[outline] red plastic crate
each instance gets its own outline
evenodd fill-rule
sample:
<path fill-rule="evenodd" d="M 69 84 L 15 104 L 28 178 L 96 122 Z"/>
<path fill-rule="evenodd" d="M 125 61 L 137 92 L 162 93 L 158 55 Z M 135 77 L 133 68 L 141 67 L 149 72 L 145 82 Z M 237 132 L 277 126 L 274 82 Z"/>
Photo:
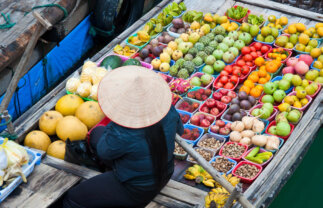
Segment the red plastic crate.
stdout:
<path fill-rule="evenodd" d="M 214 80 L 213 85 L 213 89 L 216 90 L 221 89 L 216 87 L 215 86 L 215 85 L 219 80 L 221 77 L 222 76 L 219 76 Z M 238 82 L 236 84 L 232 89 L 227 89 L 230 90 L 234 91 L 235 88 L 236 90 L 237 85 L 238 87 L 239 81 L 240 80 L 238 77 Z M 232 76 L 228 75 L 229 78 Z"/>
<path fill-rule="evenodd" d="M 215 116 L 216 115 L 209 114 L 216 117 L 216 119 L 220 119 L 222 115 L 225 111 L 226 110 L 228 105 L 224 103 L 222 103 L 226 106 L 225 107 L 220 113 L 219 111 L 219 114 Z M 206 99 L 200 106 L 198 110 L 199 112 L 204 113 L 206 112 L 201 111 L 201 107 L 202 109 L 205 105 L 206 107 Z M 221 103 L 223 102 L 219 101 L 217 102 L 221 102 Z M 210 99 L 209 97 L 207 100 Z"/>
<path fill-rule="evenodd" d="M 238 163 L 237 166 L 233 169 L 232 174 L 237 177 L 241 179 L 241 182 L 246 183 L 252 183 L 259 175 L 262 171 L 262 166 L 255 164 L 252 163 L 248 161 L 242 161 Z M 259 171 L 255 177 L 251 179 L 245 178 L 236 174 L 235 173 L 238 168 L 242 165 L 244 164 L 249 164 L 257 167 Z"/>
<path fill-rule="evenodd" d="M 254 148 L 257 148 L 255 147 L 252 148 L 246 152 L 242 158 L 244 161 L 247 161 L 254 164 L 259 165 L 264 167 L 265 166 L 270 162 L 274 155 L 271 156 L 268 160 L 261 164 L 255 163 L 245 158 Z M 263 148 L 260 148 L 259 151 L 259 153 L 268 152 L 269 152 L 269 151 Z"/>
<path fill-rule="evenodd" d="M 309 106 L 312 101 L 312 97 L 308 95 L 306 95 L 307 100 L 308 98 L 308 103 L 304 106 L 302 108 L 298 108 L 294 107 L 292 107 L 301 111 L 303 111 Z M 296 92 L 294 91 L 290 93 L 286 96 L 291 96 L 296 95 Z M 284 103 L 284 100 L 281 102 Z"/>
<path fill-rule="evenodd" d="M 233 21 L 235 21 L 239 23 L 242 23 L 243 19 L 249 15 L 251 11 L 248 9 L 248 11 L 246 15 L 247 16 L 241 17 L 243 18 L 236 20 L 237 19 L 233 19 L 229 17 L 227 15 L 227 12 L 225 12 L 225 17 L 226 15 L 228 18 L 229 19 Z M 234 6 L 234 8 L 238 7 L 236 6 L 238 5 Z M 240 6 L 243 8 L 245 7 Z"/>
<path fill-rule="evenodd" d="M 233 142 L 228 142 L 224 144 L 220 150 L 219 155 L 224 157 L 232 159 L 238 162 L 242 159 L 243 156 L 246 152 L 248 148 L 248 146 L 244 144 Z M 235 143 L 241 146 L 245 147 L 245 150 L 240 157 L 236 158 L 232 158 L 224 155 L 222 154 L 223 148 L 227 145 L 232 144 Z"/>
<path fill-rule="evenodd" d="M 278 111 L 274 106 L 273 110 L 274 109 L 272 114 L 271 114 L 269 118 L 265 119 L 268 120 L 270 122 L 275 119 L 276 114 L 277 116 Z M 250 114 L 251 114 L 254 109 L 260 109 L 263 105 L 264 104 L 259 104 L 257 105 L 256 105 L 249 110 Z"/>
<path fill-rule="evenodd" d="M 282 136 L 274 135 L 275 136 L 282 138 L 284 141 L 288 141 L 287 140 L 293 131 L 295 126 L 293 124 L 289 123 L 289 124 L 291 128 L 290 134 L 286 136 Z M 274 134 L 270 134 L 268 131 L 271 126 L 276 125 L 276 121 L 271 121 L 273 122 L 270 122 L 266 129 L 265 133 L 271 135 L 272 135 Z"/>

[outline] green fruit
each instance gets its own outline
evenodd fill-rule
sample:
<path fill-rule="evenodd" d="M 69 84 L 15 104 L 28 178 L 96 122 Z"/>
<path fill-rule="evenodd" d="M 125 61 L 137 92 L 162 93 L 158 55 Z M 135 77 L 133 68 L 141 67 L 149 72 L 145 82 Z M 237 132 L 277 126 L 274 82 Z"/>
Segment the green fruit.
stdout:
<path fill-rule="evenodd" d="M 293 75 L 291 82 L 292 82 L 293 86 L 295 86 L 296 87 L 301 85 L 302 84 L 302 80 L 300 76 L 298 75 Z"/>
<path fill-rule="evenodd" d="M 291 122 L 295 123 L 299 121 L 300 117 L 300 114 L 298 110 L 293 110 L 289 112 L 287 116 L 288 121 Z"/>
<path fill-rule="evenodd" d="M 279 32 L 277 28 L 271 28 L 271 33 L 274 38 L 277 38 L 279 34 Z"/>
<path fill-rule="evenodd" d="M 248 23 L 242 23 L 241 27 L 240 28 L 241 31 L 244 32 L 249 32 L 250 31 L 250 27 Z"/>
<path fill-rule="evenodd" d="M 312 81 L 314 81 L 319 75 L 319 71 L 315 70 L 311 70 L 307 72 L 305 76 L 305 79 Z"/>
<path fill-rule="evenodd" d="M 287 42 L 285 46 L 285 48 L 292 49 L 294 48 L 294 45 L 292 43 L 288 42 Z"/>
<path fill-rule="evenodd" d="M 308 46 L 312 46 L 310 47 L 315 48 L 318 46 L 318 41 L 316 39 L 312 39 L 308 42 Z"/>
<path fill-rule="evenodd" d="M 194 86 L 201 86 L 201 81 L 199 77 L 193 77 L 190 82 L 191 85 Z"/>
<path fill-rule="evenodd" d="M 311 95 L 315 94 L 316 91 L 313 85 L 308 85 L 305 89 L 307 95 Z"/>
<path fill-rule="evenodd" d="M 291 81 L 294 75 L 292 73 L 288 73 L 284 75 L 282 79 L 285 80 L 286 80 L 291 83 Z"/>
<path fill-rule="evenodd" d="M 205 65 L 202 70 L 202 72 L 212 75 L 214 74 L 214 70 L 212 66 L 208 65 Z"/>
<path fill-rule="evenodd" d="M 276 90 L 273 95 L 275 101 L 279 103 L 283 100 L 286 95 L 285 91 L 280 89 L 281 90 Z"/>
<path fill-rule="evenodd" d="M 284 122 L 288 122 L 287 118 L 288 112 L 282 112 L 278 114 L 275 119 L 276 123 Z"/>
<path fill-rule="evenodd" d="M 268 130 L 269 133 L 275 135 L 277 135 L 277 127 L 275 126 L 271 126 Z"/>
<path fill-rule="evenodd" d="M 263 108 L 269 110 L 270 114 L 272 114 L 274 110 L 273 104 L 271 103 L 264 103 L 262 107 Z"/>
<path fill-rule="evenodd" d="M 122 67 L 123 66 L 131 65 L 142 66 L 139 60 L 135 59 L 131 59 L 131 58 L 127 60 L 123 63 Z"/>
<path fill-rule="evenodd" d="M 264 42 L 264 37 L 260 34 L 258 34 L 256 39 L 259 41 Z"/>
<path fill-rule="evenodd" d="M 276 39 L 271 35 L 267 36 L 264 41 L 265 42 L 270 43 L 274 41 Z"/>
<path fill-rule="evenodd" d="M 258 34 L 260 29 L 259 28 L 257 25 L 252 25 L 250 28 L 250 35 L 254 37 L 258 35 L 256 34 Z"/>
<path fill-rule="evenodd" d="M 274 93 L 274 92 L 277 88 L 273 82 L 268 82 L 264 84 L 264 90 L 265 94 L 270 95 Z"/>
<path fill-rule="evenodd" d="M 213 77 L 209 74 L 206 74 L 202 75 L 200 79 L 204 86 L 208 85 L 213 79 Z"/>
<path fill-rule="evenodd" d="M 289 39 L 289 43 L 290 41 L 293 45 L 297 45 L 296 44 L 298 41 L 298 36 L 296 34 L 292 34 Z"/>
<path fill-rule="evenodd" d="M 250 113 L 254 116 L 257 117 L 261 114 L 261 109 L 257 108 L 255 109 Z"/>
<path fill-rule="evenodd" d="M 315 82 L 322 84 L 323 84 L 323 77 L 317 77 L 315 80 Z"/>
<path fill-rule="evenodd" d="M 278 136 L 288 136 L 291 130 L 291 128 L 288 122 L 279 122 L 276 127 L 276 132 Z"/>
<path fill-rule="evenodd" d="M 114 69 L 119 67 L 122 66 L 122 60 L 119 56 L 115 55 L 109 55 L 111 56 L 107 56 L 101 63 L 100 66 L 102 66 L 106 68 L 107 69 Z"/>
<path fill-rule="evenodd" d="M 286 80 L 282 79 L 283 80 L 280 80 L 278 85 L 279 89 L 286 91 L 287 90 L 290 88 L 290 82 Z"/>
<path fill-rule="evenodd" d="M 272 95 L 264 95 L 261 100 L 262 103 L 269 103 L 273 104 L 274 103 L 274 99 Z"/>
<path fill-rule="evenodd" d="M 265 119 L 269 118 L 271 114 L 269 110 L 266 108 L 262 108 L 262 114 L 260 116 L 261 119 Z"/>

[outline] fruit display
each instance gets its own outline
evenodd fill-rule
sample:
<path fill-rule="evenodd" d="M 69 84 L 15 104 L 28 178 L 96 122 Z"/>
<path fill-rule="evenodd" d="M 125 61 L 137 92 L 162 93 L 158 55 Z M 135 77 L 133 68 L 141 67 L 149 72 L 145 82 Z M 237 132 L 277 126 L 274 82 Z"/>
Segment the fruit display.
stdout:
<path fill-rule="evenodd" d="M 229 142 L 225 144 L 224 145 L 220 151 L 220 155 L 223 156 L 227 157 L 231 159 L 236 159 L 241 158 L 244 153 L 246 152 L 248 146 L 233 142 Z"/>
<path fill-rule="evenodd" d="M 250 11 L 246 8 L 241 6 L 236 6 L 229 8 L 226 12 L 226 16 L 228 16 L 230 18 L 239 22 L 241 22 L 244 17 L 248 15 Z"/>
<path fill-rule="evenodd" d="M 127 45 L 123 46 L 118 44 L 114 47 L 114 50 L 113 48 L 114 53 L 125 56 L 130 57 L 132 57 L 138 50 L 138 49 Z"/>
<path fill-rule="evenodd" d="M 272 28 L 277 28 L 278 30 L 282 30 L 288 23 L 288 18 L 284 16 L 279 17 L 281 18 L 276 18 L 276 16 L 274 15 L 269 15 L 268 18 L 268 22 L 267 26 L 271 27 Z"/>
<path fill-rule="evenodd" d="M 182 18 L 185 22 L 192 23 L 193 21 L 200 22 L 203 18 L 203 12 L 199 12 L 194 10 L 189 10 L 191 11 L 188 11 L 185 13 L 184 14 L 182 17 Z"/>
<path fill-rule="evenodd" d="M 217 157 L 216 156 L 215 161 L 211 162 L 211 165 L 218 171 L 223 173 L 227 173 L 228 172 L 234 167 L 235 163 L 231 161 L 224 157 Z"/>
<path fill-rule="evenodd" d="M 222 145 L 224 142 L 209 134 L 205 134 L 207 135 L 203 136 L 197 144 L 198 147 L 202 147 L 208 149 L 209 149 L 216 152 Z"/>
<path fill-rule="evenodd" d="M 286 63 L 286 67 L 283 68 L 283 74 L 290 73 L 294 74 L 305 75 L 309 70 L 309 68 L 313 61 L 313 58 L 309 55 L 305 54 L 301 54 L 298 58 L 296 57 L 292 57 L 288 59 Z"/>
<path fill-rule="evenodd" d="M 205 160 L 209 162 L 209 160 L 210 162 L 213 156 L 214 156 L 214 152 L 210 150 L 200 147 L 196 147 L 194 148 L 196 152 L 200 154 Z M 187 160 L 191 162 L 196 163 L 195 159 L 193 158 L 189 155 L 187 159 Z"/>
<path fill-rule="evenodd" d="M 219 89 L 222 88 L 226 89 L 233 90 L 236 88 L 238 83 L 239 83 L 239 79 L 238 76 L 234 75 L 231 76 L 227 75 L 220 75 L 220 76 L 216 78 L 213 85 L 215 89 Z"/>
<path fill-rule="evenodd" d="M 233 65 L 226 65 L 222 71 L 221 70 L 220 75 L 225 76 L 229 75 L 234 76 L 232 75 L 238 76 L 238 77 L 240 81 L 246 78 L 246 77 L 250 72 L 251 71 L 250 67 L 246 65 L 240 66 L 236 64 L 231 64 Z"/>
<path fill-rule="evenodd" d="M 188 180 L 195 180 L 196 183 L 202 183 L 206 186 L 210 187 L 214 187 L 215 186 L 215 182 L 212 178 L 212 176 L 203 169 L 204 168 L 196 164 L 193 166 L 188 168 L 185 172 L 184 178 Z"/>
<path fill-rule="evenodd" d="M 227 108 L 226 104 L 223 103 L 212 98 L 208 98 L 201 106 L 199 110 L 201 112 L 207 113 L 212 115 L 215 116 L 221 116 L 226 109 Z"/>
<path fill-rule="evenodd" d="M 148 33 L 148 32 L 144 30 L 140 30 L 142 31 L 139 31 L 135 34 L 129 37 L 127 40 L 128 43 L 133 45 L 136 46 L 142 46 L 148 43 L 151 37 Z"/>
<path fill-rule="evenodd" d="M 284 33 L 291 34 L 299 34 L 305 31 L 306 29 L 306 28 L 305 24 L 301 23 L 291 23 L 293 24 L 289 24 L 287 28 L 283 30 Z"/>
<path fill-rule="evenodd" d="M 276 39 L 274 44 L 278 47 L 282 47 L 286 49 L 291 50 L 295 47 L 298 41 L 298 35 L 294 34 L 290 35 L 286 34 L 283 34 L 281 35 Z"/>
<path fill-rule="evenodd" d="M 184 132 L 183 135 L 181 135 L 182 138 L 188 140 L 193 141 L 200 137 L 201 134 L 198 128 L 193 127 L 191 128 L 184 128 Z"/>
<path fill-rule="evenodd" d="M 194 88 L 187 93 L 187 97 L 193 99 L 201 101 L 204 101 L 209 98 L 212 93 L 212 90 L 210 89 L 198 88 Z"/>
<path fill-rule="evenodd" d="M 250 95 L 248 96 L 246 92 L 242 91 L 241 90 L 238 94 L 238 96 L 231 101 L 232 107 L 232 108 L 236 108 L 236 106 L 232 106 L 234 105 L 238 105 L 240 111 L 240 109 L 246 110 L 250 110 L 257 102 L 256 98 Z"/>
<path fill-rule="evenodd" d="M 302 116 L 302 112 L 300 110 L 296 109 L 293 109 L 291 110 L 287 112 L 287 111 L 280 112 L 282 113 L 277 114 L 275 119 L 277 122 L 280 117 L 285 117 L 289 123 L 296 124 L 298 123 Z"/>
<path fill-rule="evenodd" d="M 207 128 L 214 122 L 215 118 L 214 116 L 204 113 L 199 112 L 195 114 L 191 117 L 190 122 L 190 124 L 194 124 L 193 125 L 205 128 Z"/>
<path fill-rule="evenodd" d="M 199 102 L 195 102 L 189 99 L 185 99 L 185 97 L 182 102 L 182 100 L 177 103 L 175 107 L 180 110 L 186 111 L 191 113 L 198 109 L 200 105 L 200 103 Z"/>
<path fill-rule="evenodd" d="M 270 123 L 267 130 L 266 131 L 267 134 L 275 135 L 280 137 L 285 138 L 290 134 L 293 129 L 293 125 L 289 123 L 286 117 L 282 114 L 280 116 L 276 117 L 276 121 L 274 121 Z"/>
<path fill-rule="evenodd" d="M 174 154 L 177 155 L 185 155 L 188 153 L 179 145 L 177 145 L 179 144 L 175 142 Z"/>
<path fill-rule="evenodd" d="M 304 110 L 312 100 L 312 98 L 308 95 L 306 90 L 304 90 L 301 88 L 300 88 L 293 92 L 292 92 L 285 97 L 282 104 L 281 104 L 277 107 L 281 110 L 280 111 L 284 112 L 285 109 L 289 109 L 288 107 L 282 107 L 280 106 L 285 105 L 287 104 L 292 106 L 295 108 Z M 307 89 L 310 89 L 313 93 L 313 91 L 315 92 L 315 86 L 317 87 L 317 84 L 315 83 L 312 85 L 308 85 L 311 86 Z M 286 99 L 286 103 L 285 101 Z M 285 110 L 287 111 L 289 110 Z M 316 88 L 317 89 L 319 88 Z"/>
<path fill-rule="evenodd" d="M 257 106 L 254 107 L 250 112 L 252 116 L 258 117 L 262 119 L 269 119 L 271 117 L 275 116 L 276 112 L 277 113 L 276 109 L 274 109 L 273 104 L 269 103 L 264 103 L 266 104 L 261 104 Z"/>
<path fill-rule="evenodd" d="M 237 94 L 233 91 L 225 89 L 220 89 L 216 91 L 212 94 L 212 96 L 215 100 L 220 101 L 223 103 L 227 104 L 231 103 L 232 99 L 236 98 L 237 96 Z"/>
<path fill-rule="evenodd" d="M 194 86 L 201 87 L 206 87 L 210 85 L 214 81 L 214 77 L 213 77 L 209 74 L 197 72 L 198 73 L 193 74 L 191 78 L 190 79 L 190 84 L 193 88 Z"/>
<path fill-rule="evenodd" d="M 264 15 L 258 15 L 260 16 L 253 14 L 249 14 L 243 21 L 251 25 L 253 25 L 260 26 L 264 24 L 265 20 L 263 16 Z"/>
<path fill-rule="evenodd" d="M 283 62 L 285 62 L 289 56 L 290 56 L 292 52 L 289 51 L 283 48 L 279 47 L 280 48 L 274 48 L 267 53 L 265 57 L 267 59 L 278 59 L 282 61 Z"/>
<path fill-rule="evenodd" d="M 183 124 L 185 124 L 189 121 L 190 117 L 190 114 L 185 114 L 181 112 L 179 112 L 180 117 Z"/>
<path fill-rule="evenodd" d="M 185 94 L 191 87 L 189 81 L 179 78 L 178 78 L 174 80 L 169 84 L 170 88 L 171 91 L 178 94 Z"/>
<path fill-rule="evenodd" d="M 240 27 L 239 29 L 242 33 L 243 32 L 250 34 L 253 37 L 257 36 L 259 33 L 260 29 L 258 25 L 252 25 L 246 22 L 243 22 Z"/>
<path fill-rule="evenodd" d="M 256 64 L 258 67 L 259 63 L 259 58 L 257 62 L 256 63 L 257 58 L 264 56 L 271 48 L 271 46 L 264 44 L 263 44 L 259 42 L 255 42 L 249 46 L 246 46 L 241 49 L 241 52 L 242 54 L 240 58 L 239 57 L 236 63 L 238 66 L 242 67 L 246 65 L 249 67 L 254 67 Z"/>
<path fill-rule="evenodd" d="M 310 38 L 307 34 L 303 33 L 301 33 L 298 37 L 298 42 L 295 46 L 295 50 L 298 52 L 304 52 L 309 54 L 313 54 L 314 57 L 318 57 L 321 53 L 321 50 L 318 48 L 317 48 L 320 44 L 320 42 L 316 39 L 310 39 Z"/>
<path fill-rule="evenodd" d="M 257 164 L 261 164 L 265 163 L 270 160 L 273 156 L 273 153 L 268 151 L 264 151 L 259 148 L 261 147 L 256 147 L 247 152 L 245 157 L 243 158 L 249 161 Z"/>
<path fill-rule="evenodd" d="M 322 55 L 318 56 L 314 61 L 311 66 L 311 68 L 321 71 L 321 69 L 323 69 L 323 51 L 322 53 Z M 322 52 L 323 50 L 323 48 L 322 50 L 323 46 L 321 49 Z"/>
<path fill-rule="evenodd" d="M 212 133 L 221 135 L 226 137 L 227 136 L 230 134 L 231 130 L 231 123 L 223 121 L 224 120 L 217 119 L 219 120 L 216 120 L 214 124 L 210 126 L 209 131 Z"/>
<path fill-rule="evenodd" d="M 256 177 L 260 173 L 262 169 L 255 165 L 247 163 L 241 162 L 240 162 L 233 171 L 233 175 L 234 175 L 241 178 L 251 179 L 255 179 Z"/>
<path fill-rule="evenodd" d="M 273 43 L 275 40 L 279 35 L 279 30 L 276 28 L 271 27 L 267 26 L 264 26 L 262 29 L 261 27 L 260 34 L 257 35 L 255 39 L 257 41 L 259 41 L 267 43 Z"/>

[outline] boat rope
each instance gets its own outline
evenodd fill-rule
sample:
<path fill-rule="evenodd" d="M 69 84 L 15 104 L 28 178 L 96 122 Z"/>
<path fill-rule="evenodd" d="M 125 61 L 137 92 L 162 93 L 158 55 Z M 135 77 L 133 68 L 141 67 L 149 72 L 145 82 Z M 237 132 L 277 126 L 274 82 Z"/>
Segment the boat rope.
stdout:
<path fill-rule="evenodd" d="M 1 15 L 4 19 L 5 21 L 5 23 L 0 25 L 0 29 L 5 29 L 13 27 L 16 23 L 12 22 L 11 23 L 10 14 L 7 13 L 7 15 L 2 12 Z"/>
<path fill-rule="evenodd" d="M 67 19 L 68 13 L 67 9 L 59 4 L 53 3 L 51 4 L 39 5 L 32 7 L 31 11 L 32 10 L 40 8 L 52 7 L 56 7 L 60 9 L 61 9 L 64 14 L 63 21 L 66 17 Z M 25 15 L 26 15 L 31 12 L 26 12 Z"/>
<path fill-rule="evenodd" d="M 4 132 L 0 133 L 0 137 L 7 138 L 11 140 L 13 140 L 17 139 L 18 136 L 15 134 L 10 134 L 10 133 L 6 131 L 2 131 Z M 11 121 L 12 123 L 12 118 L 9 114 L 9 118 L 8 121 L 6 121 L 2 123 L 0 123 L 0 128 L 1 126 L 5 126 L 8 125 Z M 0 114 L 0 118 L 3 118 L 3 114 L 1 112 Z"/>

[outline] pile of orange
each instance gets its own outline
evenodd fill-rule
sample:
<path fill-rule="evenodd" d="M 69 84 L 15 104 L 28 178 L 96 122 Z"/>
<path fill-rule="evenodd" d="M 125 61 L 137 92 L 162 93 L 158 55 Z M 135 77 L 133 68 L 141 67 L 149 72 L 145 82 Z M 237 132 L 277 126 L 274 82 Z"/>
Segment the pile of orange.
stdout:
<path fill-rule="evenodd" d="M 271 75 L 266 71 L 265 66 L 266 65 L 261 65 L 263 66 L 260 66 L 258 71 L 253 71 L 248 77 L 248 79 L 252 81 L 253 83 L 264 84 L 269 81 L 271 80 Z"/>
<path fill-rule="evenodd" d="M 239 91 L 245 91 L 247 94 L 252 96 L 256 98 L 260 97 L 263 91 L 263 87 L 262 85 L 258 85 L 253 82 L 252 80 L 248 79 L 243 83 L 243 87 L 242 85 Z"/>
<path fill-rule="evenodd" d="M 264 60 L 264 58 L 263 57 L 259 57 L 255 59 L 255 65 L 259 67 L 259 72 L 260 70 L 260 69 L 264 68 L 266 72 L 270 73 L 274 73 L 280 68 L 282 64 L 281 61 L 282 59 L 279 57 L 273 60 Z"/>
<path fill-rule="evenodd" d="M 267 54 L 267 57 L 271 59 L 279 59 L 279 61 L 284 60 L 289 56 L 287 55 L 289 55 L 287 51 L 280 47 L 281 48 L 274 48 L 273 51 Z"/>

